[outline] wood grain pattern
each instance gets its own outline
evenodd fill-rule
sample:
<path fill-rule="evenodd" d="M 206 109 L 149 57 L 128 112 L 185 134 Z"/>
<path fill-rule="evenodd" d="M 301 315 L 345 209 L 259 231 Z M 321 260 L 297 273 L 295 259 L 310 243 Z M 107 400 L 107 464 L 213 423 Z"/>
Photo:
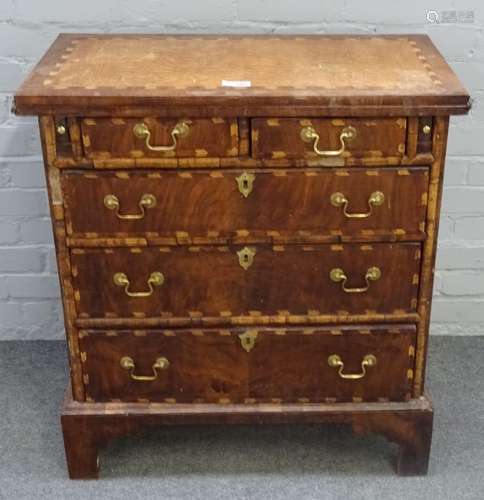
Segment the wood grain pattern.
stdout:
<path fill-rule="evenodd" d="M 72 479 L 97 479 L 99 471 L 98 451 L 113 439 L 163 425 L 253 424 L 307 424 L 340 423 L 350 425 L 355 433 L 379 433 L 400 447 L 395 470 L 402 475 L 421 475 L 427 473 L 432 432 L 433 409 L 427 397 L 412 400 L 406 403 L 386 402 L 377 403 L 273 404 L 184 404 L 150 403 L 80 403 L 74 400 L 67 390 L 61 417 L 69 474 Z"/>
<path fill-rule="evenodd" d="M 433 151 L 435 159 L 431 166 L 430 181 L 428 197 L 427 226 L 427 238 L 422 251 L 421 286 L 419 292 L 418 310 L 422 321 L 419 326 L 417 342 L 416 376 L 414 387 L 414 397 L 420 397 L 423 393 L 430 320 L 433 284 L 434 278 L 440 210 L 443 186 L 443 176 L 449 124 L 449 118 L 435 117 L 433 129 Z"/>
<path fill-rule="evenodd" d="M 69 473 L 72 478 L 98 477 L 97 449 L 113 438 L 157 425 L 211 423 L 347 423 L 357 432 L 378 432 L 399 445 L 398 473 L 423 474 L 428 470 L 433 410 L 423 391 L 438 225 L 449 114 L 468 112 L 470 97 L 426 36 L 190 36 L 61 34 L 15 95 L 17 112 L 40 114 L 40 127 L 64 309 L 72 385 L 64 403 L 62 422 Z M 180 139 L 173 153 L 153 153 L 133 133 L 133 125 L 141 120 L 150 126 L 153 145 L 167 145 L 172 127 L 180 120 L 189 122 L 190 134 Z M 339 149 L 341 128 L 352 125 L 358 136 L 337 157 L 321 158 L 300 137 L 301 127 L 310 125 L 320 134 L 320 149 Z M 133 357 L 136 375 L 150 375 L 155 358 L 166 355 L 171 365 L 153 382 L 134 381 L 120 363 L 121 356 Z M 107 193 L 118 197 L 120 214 L 139 213 L 142 194 L 155 194 L 157 203 L 139 220 L 122 220 L 103 204 Z M 329 201 L 336 191 L 348 198 L 347 212 L 367 212 L 369 195 L 379 190 L 386 198 L 367 218 L 351 219 Z M 329 278 L 331 268 L 343 268 L 349 288 L 364 288 L 367 269 L 377 265 L 383 274 L 362 293 L 349 293 Z M 329 354 L 338 354 L 344 362 L 344 373 L 359 373 L 363 356 L 372 353 L 378 361 L 358 380 L 343 379 L 328 363 Z M 164 283 L 142 298 L 125 292 L 149 292 L 148 279 L 153 271 L 163 272 Z M 253 190 L 244 197 L 237 186 L 238 175 L 254 174 Z M 245 246 L 256 254 L 245 270 L 237 254 Z M 221 85 L 222 80 L 251 80 L 247 88 L 234 89 Z M 244 351 L 240 335 L 257 335 L 253 348 Z M 125 272 L 129 287 L 115 285 L 113 274 Z"/>
<path fill-rule="evenodd" d="M 41 113 L 53 109 L 71 114 L 106 113 L 115 116 L 119 109 L 134 116 L 147 116 L 146 110 L 155 106 L 171 108 L 172 112 L 180 112 L 180 107 L 198 105 L 202 99 L 205 107 L 214 106 L 237 115 L 284 116 L 288 109 L 298 105 L 312 108 L 312 116 L 333 114 L 356 116 L 369 112 L 376 116 L 384 113 L 414 114 L 424 110 L 437 113 L 466 112 L 469 106 L 469 96 L 429 39 L 425 35 L 399 36 L 300 36 L 274 37 L 238 36 L 80 35 L 61 35 L 16 94 L 16 108 L 21 113 Z M 250 80 L 251 88 L 233 89 L 222 86 L 222 80 Z M 258 105 L 249 111 L 245 106 L 255 101 Z"/>
<path fill-rule="evenodd" d="M 86 393 L 89 400 L 100 401 L 135 401 L 142 400 L 184 403 L 261 403 L 280 402 L 377 401 L 383 398 L 394 401 L 408 400 L 413 375 L 416 330 L 414 325 L 395 325 L 390 328 L 375 326 L 360 325 L 355 327 L 270 330 L 266 329 L 249 330 L 257 333 L 254 347 L 248 353 L 243 348 L 239 336 L 247 332 L 243 329 L 223 330 L 108 331 L 98 330 L 82 331 L 81 344 Z M 340 378 L 337 369 L 328 366 L 328 357 L 335 353 L 340 355 L 345 364 L 345 373 L 360 373 L 363 356 L 371 353 L 377 357 L 377 365 L 367 369 L 366 375 L 357 381 Z M 135 375 L 153 375 L 152 365 L 158 357 L 163 356 L 169 360 L 169 367 L 159 371 L 156 381 L 132 381 L 128 372 L 119 365 L 123 356 L 130 356 L 135 362 Z"/>
<path fill-rule="evenodd" d="M 316 158 L 261 158 L 257 159 L 252 157 L 196 157 L 150 158 L 146 157 L 140 158 L 100 158 L 90 159 L 83 157 L 78 159 L 54 156 L 52 166 L 63 170 L 79 168 L 83 169 L 110 170 L 125 170 L 148 169 L 156 171 L 161 169 L 165 170 L 222 169 L 249 169 L 268 168 L 273 169 L 333 167 L 343 168 L 356 167 L 366 167 L 371 168 L 375 167 L 408 166 L 427 166 L 435 160 L 431 153 L 416 153 L 410 156 L 394 157 L 364 156 L 360 157 L 342 156 L 331 158 L 320 157 Z"/>
<path fill-rule="evenodd" d="M 343 240 L 352 238 L 366 240 L 391 239 L 418 240 L 423 238 L 428 184 L 428 170 L 422 166 L 406 169 L 389 168 L 342 171 L 335 169 L 307 169 L 282 171 L 256 170 L 174 172 L 153 173 L 147 172 L 105 172 L 99 173 L 69 172 L 61 177 L 64 195 L 68 236 L 75 239 L 124 238 L 148 242 L 177 243 L 177 234 L 183 233 L 188 241 L 239 243 L 277 240 L 289 242 L 315 241 L 334 236 Z M 349 200 L 348 212 L 353 213 L 365 213 L 369 211 L 368 200 L 374 191 L 384 192 L 385 204 L 373 208 L 371 216 L 364 219 L 345 218 L 342 207 L 334 207 L 331 203 L 331 194 L 341 191 Z M 126 220 L 118 218 L 115 211 L 107 209 L 104 205 L 105 196 L 112 193 L 119 199 L 121 215 L 140 213 L 139 202 L 145 193 L 153 194 L 157 201 L 156 206 L 147 210 L 144 219 Z M 252 190 L 246 198 L 239 191 L 237 178 L 246 172 L 254 176 Z"/>
<path fill-rule="evenodd" d="M 45 172 L 47 179 L 47 191 L 52 221 L 52 227 L 55 241 L 56 255 L 60 287 L 62 292 L 62 297 L 69 361 L 70 376 L 72 387 L 72 393 L 77 400 L 84 400 L 85 398 L 79 350 L 78 331 L 75 325 L 76 314 L 73 290 L 71 279 L 71 268 L 69 255 L 66 243 L 66 235 L 62 191 L 60 185 L 60 170 L 49 168 L 49 162 L 55 149 L 54 122 L 53 117 L 43 116 L 38 118 L 44 162 Z"/>
<path fill-rule="evenodd" d="M 158 119 L 150 117 L 141 119 L 115 118 L 91 118 L 82 120 L 82 133 L 84 149 L 87 159 L 133 158 L 217 157 L 238 156 L 238 132 L 236 120 L 220 118 L 204 119 Z M 170 146 L 174 143 L 170 133 L 179 121 L 187 124 L 189 128 L 188 135 L 178 138 L 174 151 L 153 151 L 146 147 L 144 139 L 136 137 L 133 132 L 134 126 L 139 123 L 145 123 L 151 133 L 150 142 L 151 146 Z"/>
<path fill-rule="evenodd" d="M 77 314 L 93 317 L 154 317 L 162 315 L 203 317 L 260 316 L 279 313 L 310 316 L 344 311 L 348 314 L 415 312 L 418 283 L 420 245 L 413 243 L 400 244 L 344 245 L 335 247 L 319 246 L 254 247 L 256 252 L 252 266 L 246 270 L 241 267 L 236 253 L 242 247 L 190 247 L 131 249 L 115 249 L 107 251 L 90 249 L 73 251 L 71 255 L 72 266 L 76 269 L 73 284 L 76 290 Z M 349 277 L 347 287 L 362 287 L 367 269 L 377 265 L 381 270 L 382 278 L 371 283 L 366 293 L 344 293 L 340 283 L 331 282 L 329 275 L 332 268 L 343 268 Z M 123 287 L 116 286 L 113 281 L 114 274 L 120 272 L 127 273 L 131 291 L 147 291 L 147 279 L 155 270 L 163 273 L 165 280 L 162 286 L 155 288 L 151 297 L 133 298 L 127 296 Z"/>
<path fill-rule="evenodd" d="M 351 157 L 402 157 L 405 152 L 406 132 L 407 120 L 403 118 L 353 119 L 313 119 L 305 118 L 297 119 L 269 118 L 252 120 L 252 153 L 255 158 L 299 158 L 318 159 L 318 155 L 313 151 L 313 142 L 307 143 L 301 139 L 300 134 L 303 127 L 312 126 L 320 136 L 319 149 L 326 150 L 337 150 L 341 147 L 339 137 L 344 127 L 353 127 L 356 132 L 356 137 L 346 144 L 346 149 L 340 158 L 345 159 Z"/>
<path fill-rule="evenodd" d="M 111 313 L 102 318 L 92 317 L 85 313 L 81 313 L 75 320 L 76 326 L 83 329 L 96 328 L 177 328 L 198 328 L 203 327 L 212 328 L 241 327 L 258 327 L 264 325 L 281 327 L 288 326 L 307 326 L 337 324 L 346 325 L 353 325 L 363 323 L 380 324 L 393 324 L 405 322 L 420 323 L 420 317 L 416 312 L 408 313 L 396 310 L 388 314 L 369 312 L 362 314 L 356 314 L 348 315 L 347 311 L 342 310 L 335 314 L 321 313 L 316 315 L 314 310 L 309 314 L 296 315 L 285 311 L 280 311 L 276 314 L 272 315 L 231 316 L 227 315 L 211 316 L 200 316 L 199 312 L 195 312 L 190 316 L 177 317 L 163 311 L 159 317 L 116 317 Z"/>

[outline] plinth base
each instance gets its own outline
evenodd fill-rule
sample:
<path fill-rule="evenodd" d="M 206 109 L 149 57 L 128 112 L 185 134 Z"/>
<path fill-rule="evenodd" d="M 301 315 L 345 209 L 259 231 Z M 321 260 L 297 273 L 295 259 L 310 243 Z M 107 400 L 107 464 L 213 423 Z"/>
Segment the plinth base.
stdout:
<path fill-rule="evenodd" d="M 307 424 L 340 423 L 351 424 L 355 433 L 378 433 L 399 445 L 399 452 L 395 469 L 399 475 L 423 475 L 427 472 L 430 452 L 433 420 L 433 411 L 429 399 L 425 397 L 401 403 L 345 403 L 323 404 L 259 404 L 255 405 L 235 404 L 176 404 L 154 403 L 90 403 L 74 401 L 69 388 L 64 401 L 61 419 L 69 476 L 73 479 L 93 479 L 98 477 L 99 469 L 98 450 L 112 439 L 140 431 L 146 428 L 165 425 L 200 424 Z"/>

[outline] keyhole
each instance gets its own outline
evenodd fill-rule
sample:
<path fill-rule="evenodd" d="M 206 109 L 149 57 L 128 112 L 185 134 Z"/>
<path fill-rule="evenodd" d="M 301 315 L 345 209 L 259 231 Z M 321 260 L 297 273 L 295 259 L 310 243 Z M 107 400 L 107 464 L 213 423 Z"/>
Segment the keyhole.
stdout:
<path fill-rule="evenodd" d="M 238 251 L 237 254 L 240 266 L 245 270 L 246 270 L 252 265 L 255 253 L 257 253 L 253 250 L 247 247 L 244 247 L 244 248 Z"/>
<path fill-rule="evenodd" d="M 243 182 L 243 189 L 246 190 L 248 189 L 248 182 L 249 181 L 245 180 Z"/>

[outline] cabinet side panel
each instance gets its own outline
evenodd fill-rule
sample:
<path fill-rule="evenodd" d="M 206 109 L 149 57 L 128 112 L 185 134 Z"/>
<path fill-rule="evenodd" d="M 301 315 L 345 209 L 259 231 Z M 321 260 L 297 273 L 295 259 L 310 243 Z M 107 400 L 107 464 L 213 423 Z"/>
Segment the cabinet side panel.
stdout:
<path fill-rule="evenodd" d="M 73 290 L 71 283 L 71 270 L 69 254 L 66 244 L 66 234 L 62 193 L 60 185 L 60 170 L 52 165 L 55 158 L 55 141 L 54 120 L 53 116 L 39 116 L 39 124 L 47 183 L 50 210 L 53 228 L 59 277 L 64 311 L 64 317 L 69 355 L 72 389 L 74 400 L 84 401 L 84 385 L 82 381 L 82 368 L 80 362 L 78 332 L 75 326 L 75 308 Z"/>
<path fill-rule="evenodd" d="M 420 318 L 417 336 L 417 344 L 414 386 L 414 397 L 419 397 L 423 394 L 430 318 L 437 243 L 437 239 L 443 182 L 443 174 L 447 141 L 449 117 L 435 117 L 434 122 L 432 142 L 432 149 L 434 161 L 431 165 L 426 223 L 427 238 L 423 246 L 423 253 L 421 263 L 420 287 L 418 305 L 418 311 Z"/>

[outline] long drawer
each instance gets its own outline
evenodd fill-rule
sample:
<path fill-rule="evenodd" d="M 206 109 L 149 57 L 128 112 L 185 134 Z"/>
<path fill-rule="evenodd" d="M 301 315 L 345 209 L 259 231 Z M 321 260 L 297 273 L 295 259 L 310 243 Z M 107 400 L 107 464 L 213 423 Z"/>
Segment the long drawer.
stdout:
<path fill-rule="evenodd" d="M 124 401 L 150 400 L 171 403 L 190 403 L 203 402 L 222 403 L 354 401 L 374 401 L 384 399 L 400 401 L 408 398 L 413 375 L 415 346 L 415 325 L 395 325 L 390 327 L 378 326 L 333 327 L 308 329 L 208 330 L 122 331 L 82 331 L 80 335 L 85 386 L 88 398 L 97 401 L 119 400 Z"/>
<path fill-rule="evenodd" d="M 151 248 L 75 249 L 71 251 L 72 274 L 78 315 L 82 317 L 157 317 L 161 316 L 230 318 L 234 316 L 298 315 L 339 314 L 343 315 L 380 313 L 385 314 L 416 312 L 420 258 L 420 243 L 375 244 L 258 246 L 192 246 Z"/>
<path fill-rule="evenodd" d="M 117 172 L 92 173 L 76 172 L 64 174 L 62 178 L 68 235 L 72 238 L 97 238 L 136 237 L 166 243 L 182 238 L 189 242 L 228 242 L 243 238 L 250 241 L 273 241 L 279 238 L 286 241 L 314 241 L 320 239 L 354 237 L 364 239 L 422 239 L 424 235 L 428 182 L 428 169 L 423 167 L 408 168 L 360 169 L 345 170 L 335 169 L 301 169 L 261 171 Z"/>

